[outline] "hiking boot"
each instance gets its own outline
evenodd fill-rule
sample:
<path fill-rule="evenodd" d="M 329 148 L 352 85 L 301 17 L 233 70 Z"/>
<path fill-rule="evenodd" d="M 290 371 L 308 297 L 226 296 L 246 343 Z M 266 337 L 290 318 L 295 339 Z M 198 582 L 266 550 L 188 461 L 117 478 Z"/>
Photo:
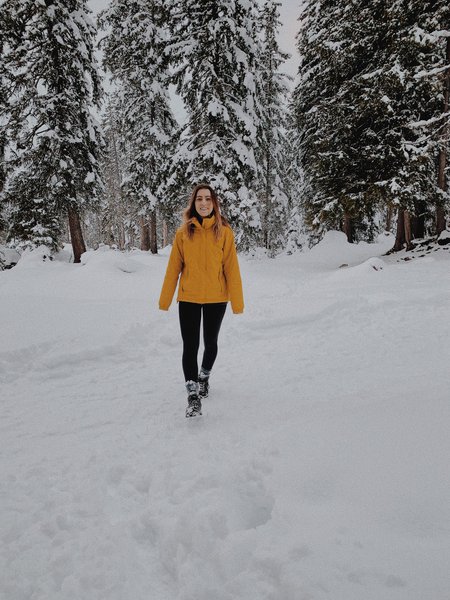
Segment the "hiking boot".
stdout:
<path fill-rule="evenodd" d="M 202 406 L 200 398 L 197 394 L 193 393 L 188 396 L 188 405 L 186 409 L 186 418 L 200 416 L 202 415 Z"/>
<path fill-rule="evenodd" d="M 198 394 L 198 382 L 196 381 L 190 380 L 186 382 L 186 389 L 188 393 L 188 405 L 186 409 L 186 417 L 191 417 L 200 416 L 202 413 L 202 407 L 200 398 Z"/>
<path fill-rule="evenodd" d="M 209 378 L 199 378 L 198 385 L 199 392 L 198 393 L 201 399 L 202 398 L 207 398 L 209 394 Z"/>
<path fill-rule="evenodd" d="M 208 397 L 209 393 L 209 378 L 211 371 L 206 369 L 202 366 L 199 373 L 198 378 L 198 387 L 199 391 L 198 391 L 200 398 L 204 398 Z"/>

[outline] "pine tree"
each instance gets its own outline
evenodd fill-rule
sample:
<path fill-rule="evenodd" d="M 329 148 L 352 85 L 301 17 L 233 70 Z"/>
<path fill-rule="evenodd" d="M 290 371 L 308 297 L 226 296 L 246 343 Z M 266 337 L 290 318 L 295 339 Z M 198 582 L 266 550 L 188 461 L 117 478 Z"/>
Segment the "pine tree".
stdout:
<path fill-rule="evenodd" d="M 7 125 L 10 113 L 8 98 L 13 84 L 9 77 L 10 74 L 6 65 L 6 61 L 8 40 L 13 34 L 14 26 L 8 11 L 1 9 L 1 1 L 0 4 L 0 233 L 3 239 L 6 228 L 6 220 L 5 215 L 9 207 L 2 193 L 6 180 Z"/>
<path fill-rule="evenodd" d="M 355 182 L 347 182 L 343 173 L 344 163 L 352 163 L 354 156 L 353 148 L 347 141 L 345 122 L 341 127 L 338 117 L 343 120 L 342 112 L 346 109 L 351 113 L 351 107 L 347 108 L 338 95 L 346 79 L 351 77 L 352 65 L 348 58 L 349 54 L 356 51 L 353 41 L 354 34 L 346 38 L 345 24 L 349 3 L 339 4 L 326 0 L 315 1 L 305 0 L 302 5 L 297 46 L 300 56 L 299 76 L 292 98 L 292 119 L 298 138 L 299 160 L 303 174 L 303 183 L 301 194 L 306 223 L 319 237 L 325 229 L 341 227 L 348 208 L 346 204 L 347 188 Z"/>
<path fill-rule="evenodd" d="M 80 213 L 95 204 L 101 184 L 98 159 L 100 154 L 101 138 L 98 126 L 91 113 L 91 108 L 99 106 L 100 86 L 94 52 L 95 29 L 89 17 L 89 11 L 86 0 L 44 0 L 38 3 L 31 0 L 5 0 L 2 9 L 8 15 L 10 26 L 5 63 L 8 75 L 13 84 L 10 97 L 11 113 L 7 132 L 12 157 L 9 166 L 11 173 L 5 189 L 5 197 L 14 205 L 10 236 L 32 246 L 43 243 L 55 249 L 60 244 L 63 214 L 68 217 L 75 262 L 79 262 L 81 254 L 85 249 L 80 220 Z"/>
<path fill-rule="evenodd" d="M 122 145 L 120 141 L 123 138 L 120 97 L 114 94 L 109 99 L 106 105 L 102 121 L 102 127 L 105 138 L 105 150 L 101 163 L 101 167 L 105 183 L 104 191 L 101 197 L 99 213 L 97 217 L 99 221 L 99 239 L 109 244 L 118 246 L 122 251 L 127 245 L 128 238 L 127 231 L 127 224 L 132 212 L 131 207 L 127 206 L 126 200 L 122 184 L 123 176 L 126 166 L 124 157 L 121 149 Z"/>
<path fill-rule="evenodd" d="M 286 238 L 285 247 L 286 251 L 290 254 L 296 251 L 301 250 L 307 238 L 305 225 L 304 204 L 302 201 L 302 196 L 305 190 L 304 173 L 298 150 L 300 146 L 300 133 L 293 118 L 294 112 L 292 105 L 292 95 L 291 102 L 288 108 L 288 112 L 286 136 L 286 150 L 284 158 L 284 164 L 285 166 L 283 178 L 285 186 L 287 190 L 288 204 L 288 213 L 287 224 L 285 234 Z"/>
<path fill-rule="evenodd" d="M 236 239 L 242 249 L 261 242 L 261 230 L 260 211 L 255 191 L 257 180 L 257 168 L 254 149 L 257 139 L 256 81 L 254 75 L 258 54 L 256 3 L 252 0 L 237 2 L 233 0 L 183 0 L 174 4 L 172 13 L 173 31 L 173 43 L 168 47 L 175 69 L 174 79 L 177 85 L 177 90 L 186 105 L 188 122 L 181 134 L 171 166 L 170 194 L 176 203 L 184 202 L 190 186 L 201 181 L 208 182 L 216 188 L 227 216 L 236 227 Z"/>
<path fill-rule="evenodd" d="M 104 64 L 111 72 L 120 97 L 123 140 L 123 152 L 126 157 L 126 171 L 122 182 L 124 193 L 130 204 L 135 206 L 141 216 L 141 249 L 156 251 L 156 211 L 162 201 L 158 193 L 165 183 L 164 163 L 170 147 L 175 124 L 170 107 L 170 101 L 167 89 L 168 79 L 168 62 L 165 51 L 167 43 L 167 24 L 169 20 L 165 3 L 160 0 L 113 0 L 108 9 L 101 13 L 99 20 L 101 27 L 109 29 L 102 42 L 104 53 Z M 148 215 L 153 229 L 153 236 L 148 228 Z"/>
<path fill-rule="evenodd" d="M 7 102 L 6 79 L 3 66 L 4 41 L 4 29 L 5 25 L 3 21 L 3 15 L 0 16 L 0 236 L 5 228 L 4 213 L 5 206 L 1 200 L 1 196 L 6 178 L 5 154 L 6 148 L 6 133 L 5 128 L 7 116 Z"/>
<path fill-rule="evenodd" d="M 443 113 L 439 130 L 439 147 L 438 170 L 438 186 L 442 193 L 442 200 L 437 202 L 436 215 L 436 233 L 438 237 L 444 230 L 448 228 L 447 221 L 447 217 L 449 201 L 449 180 L 448 169 L 450 150 L 450 120 L 449 116 L 450 110 L 450 30 L 446 30 L 445 51 L 445 57 L 446 67 L 443 77 L 443 98 L 442 107 Z"/>
<path fill-rule="evenodd" d="M 436 128 L 437 134 L 438 156 L 438 188 L 439 192 L 436 204 L 436 233 L 438 237 L 448 226 L 447 220 L 450 209 L 450 199 L 449 188 L 450 170 L 448 166 L 450 162 L 450 53 L 450 4 L 443 0 L 439 0 L 433 4 L 434 12 L 431 18 L 430 27 L 430 36 L 436 51 L 436 63 L 431 71 L 419 73 L 421 76 L 430 77 L 436 82 L 436 86 L 441 88 L 441 113 L 437 118 L 437 122 L 431 124 Z"/>
<path fill-rule="evenodd" d="M 295 107 L 298 126 L 303 136 L 300 150 L 305 171 L 306 212 L 309 223 L 318 230 L 342 226 L 350 241 L 357 230 L 374 231 L 376 212 L 397 206 L 408 230 L 409 215 L 419 218 L 436 201 L 435 144 L 430 130 L 426 136 L 415 124 L 425 121 L 430 123 L 436 114 L 438 97 L 435 86 L 429 79 L 417 76 L 422 69 L 428 70 L 435 60 L 432 46 L 426 33 L 434 10 L 433 3 L 414 2 L 406 4 L 401 0 L 397 2 L 352 0 L 343 5 L 307 2 L 299 38 L 299 50 L 303 57 L 300 82 L 295 91 Z"/>
<path fill-rule="evenodd" d="M 266 0 L 261 9 L 260 22 L 262 33 L 261 51 L 258 63 L 258 82 L 257 89 L 260 114 L 258 133 L 258 142 L 256 152 L 258 168 L 258 196 L 261 202 L 261 215 L 264 244 L 272 257 L 285 243 L 285 231 L 288 214 L 288 201 L 285 165 L 287 148 L 286 129 L 287 114 L 286 101 L 289 91 L 287 83 L 287 76 L 281 73 L 280 69 L 289 56 L 280 50 L 277 39 L 278 29 L 281 24 L 279 20 L 279 3 L 274 0 Z"/>
<path fill-rule="evenodd" d="M 398 0 L 386 8 L 387 17 L 386 46 L 382 54 L 383 67 L 377 76 L 375 84 L 385 91 L 384 100 L 395 116 L 395 127 L 390 128 L 397 134 L 397 146 L 403 151 L 399 154 L 396 173 L 392 173 L 390 185 L 384 187 L 383 199 L 386 205 L 398 207 L 397 239 L 394 249 L 401 249 L 404 243 L 410 249 L 413 237 L 423 237 L 434 213 L 437 199 L 436 160 L 437 152 L 435 119 L 441 110 L 439 98 L 440 92 L 438 81 L 422 75 L 436 66 L 437 59 L 435 41 L 431 35 L 436 7 L 434 2 L 413 2 L 406 4 Z"/>

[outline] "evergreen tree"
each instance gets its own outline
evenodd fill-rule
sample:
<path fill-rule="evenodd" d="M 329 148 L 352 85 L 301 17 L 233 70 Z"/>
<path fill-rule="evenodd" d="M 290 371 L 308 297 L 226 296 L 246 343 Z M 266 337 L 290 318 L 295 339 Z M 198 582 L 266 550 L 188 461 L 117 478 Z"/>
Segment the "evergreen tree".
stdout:
<path fill-rule="evenodd" d="M 120 97 L 115 94 L 108 99 L 102 121 L 102 127 L 105 138 L 105 151 L 101 163 L 102 172 L 105 182 L 104 192 L 101 197 L 100 208 L 98 216 L 99 223 L 98 227 L 99 233 L 99 239 L 109 244 L 116 245 L 122 250 L 127 246 L 129 238 L 127 225 L 133 212 L 132 207 L 128 206 L 126 200 L 122 184 L 124 172 L 126 168 L 125 158 L 122 151 L 123 130 L 121 116 L 121 106 Z"/>
<path fill-rule="evenodd" d="M 435 50 L 435 59 L 428 69 L 420 71 L 416 76 L 430 78 L 434 81 L 435 87 L 439 90 L 440 114 L 429 122 L 421 123 L 424 135 L 430 135 L 429 127 L 436 132 L 438 151 L 438 193 L 436 205 L 436 234 L 438 235 L 446 229 L 450 205 L 449 183 L 450 173 L 449 165 L 450 142 L 450 9 L 449 3 L 443 0 L 439 0 L 433 3 L 433 10 L 429 16 L 429 25 L 426 32 L 422 30 L 422 37 L 431 42 Z"/>
<path fill-rule="evenodd" d="M 442 198 L 438 200 L 436 211 L 436 233 L 438 237 L 444 230 L 449 228 L 447 220 L 449 209 L 449 168 L 448 168 L 450 152 L 450 30 L 446 30 L 445 43 L 445 59 L 446 67 L 443 73 L 442 116 L 440 119 L 439 134 L 438 175 L 438 187 L 442 194 Z"/>
<path fill-rule="evenodd" d="M 415 2 L 411 3 L 376 0 L 368 4 L 359 0 L 352 0 L 344 4 L 306 2 L 298 46 L 303 57 L 300 74 L 301 78 L 295 92 L 295 107 L 297 122 L 303 136 L 300 150 L 305 171 L 306 212 L 309 223 L 317 229 L 342 226 L 350 241 L 355 233 L 351 225 L 370 231 L 374 229 L 376 212 L 382 208 L 397 206 L 417 216 L 436 198 L 436 183 L 434 173 L 435 152 L 432 137 L 423 135 L 414 123 L 431 119 L 436 114 L 438 95 L 435 87 L 429 79 L 417 77 L 421 69 L 428 68 L 434 61 L 433 48 L 419 32 L 427 30 L 430 17 L 433 13 L 433 3 Z"/>
<path fill-rule="evenodd" d="M 352 36 L 345 38 L 345 27 L 346 11 L 351 3 L 339 4 L 326 0 L 315 2 L 307 0 L 303 3 L 300 18 L 300 29 L 297 39 L 297 47 L 300 54 L 300 61 L 298 81 L 293 93 L 292 102 L 294 128 L 297 132 L 299 160 L 304 177 L 301 193 L 306 224 L 320 236 L 323 230 L 340 227 L 346 213 L 345 198 L 346 194 L 345 177 L 342 169 L 344 161 L 351 163 L 355 153 L 350 144 L 346 143 L 345 123 L 342 128 L 337 120 L 337 111 L 343 112 L 344 107 L 338 95 L 345 80 L 351 75 L 352 65 L 348 57 L 355 48 Z"/>
<path fill-rule="evenodd" d="M 300 133 L 293 118 L 294 112 L 291 101 L 288 110 L 286 141 L 284 160 L 284 170 L 283 179 L 287 191 L 288 203 L 288 211 L 287 224 L 285 234 L 286 238 L 285 247 L 286 251 L 290 254 L 301 249 L 307 237 L 305 228 L 304 205 L 302 201 L 302 195 L 305 189 L 303 168 L 298 150 L 300 146 Z"/>
<path fill-rule="evenodd" d="M 113 0 L 108 8 L 99 17 L 99 24 L 108 31 L 102 42 L 105 66 L 111 71 L 113 80 L 117 86 L 121 104 L 122 134 L 123 152 L 126 158 L 126 166 L 122 183 L 125 196 L 141 215 L 141 249 L 156 251 L 156 210 L 162 204 L 157 192 L 164 186 L 165 174 L 163 167 L 175 127 L 175 123 L 170 107 L 170 101 L 167 89 L 168 77 L 168 62 L 165 51 L 168 36 L 167 29 L 169 18 L 165 4 L 160 0 Z M 154 234 L 148 228 L 148 215 Z"/>
<path fill-rule="evenodd" d="M 215 0 L 184 0 L 173 4 L 173 43 L 168 47 L 175 69 L 174 77 L 178 92 L 185 103 L 188 115 L 188 122 L 181 134 L 171 165 L 170 195 L 177 201 L 185 197 L 191 185 L 203 181 L 209 182 L 217 189 L 227 216 L 236 227 L 236 240 L 243 249 L 262 242 L 260 214 L 255 188 L 257 181 L 257 168 L 254 149 L 257 139 L 256 81 L 254 76 L 259 50 L 257 36 L 257 13 L 255 1 Z"/>
<path fill-rule="evenodd" d="M 432 220 L 438 197 L 436 170 L 437 147 L 435 118 L 441 112 L 440 97 L 441 89 L 437 79 L 422 76 L 424 72 L 434 69 L 439 60 L 436 51 L 436 43 L 431 34 L 435 17 L 435 2 L 415 2 L 406 3 L 399 0 L 388 5 L 386 11 L 387 17 L 386 46 L 382 54 L 383 68 L 376 77 L 375 84 L 385 91 L 384 100 L 394 114 L 395 126 L 391 128 L 397 137 L 397 144 L 400 150 L 396 172 L 390 171 L 392 184 L 384 185 L 383 198 L 386 205 L 398 207 L 397 239 L 395 249 L 412 246 L 412 237 L 423 237 L 427 229 L 431 232 Z M 384 168 L 389 174 L 390 161 Z"/>
<path fill-rule="evenodd" d="M 3 239 L 6 226 L 6 221 L 5 216 L 8 206 L 2 194 L 6 180 L 6 176 L 7 126 L 9 115 L 9 106 L 8 97 L 13 84 L 8 77 L 9 73 L 6 67 L 5 60 L 7 53 L 8 38 L 11 37 L 13 30 L 11 19 L 7 11 L 2 9 L 2 2 L 0 2 L 0 234 Z"/>
<path fill-rule="evenodd" d="M 280 50 L 277 39 L 278 28 L 281 24 L 279 20 L 279 3 L 274 0 L 266 0 L 261 10 L 260 23 L 262 33 L 261 52 L 258 62 L 258 106 L 261 112 L 258 130 L 258 141 L 256 153 L 258 168 L 258 196 L 261 202 L 261 215 L 264 245 L 272 256 L 286 243 L 285 230 L 288 213 L 287 185 L 285 167 L 287 147 L 286 130 L 286 121 L 287 117 L 286 100 L 288 96 L 287 76 L 279 71 L 289 56 Z"/>
<path fill-rule="evenodd" d="M 0 193 L 2 192 L 6 176 L 5 158 L 6 144 L 6 124 L 8 111 L 7 100 L 7 88 L 6 75 L 3 57 L 5 50 L 4 46 L 6 42 L 5 37 L 6 22 L 2 11 L 0 14 Z M 0 232 L 2 228 L 2 212 L 0 209 Z"/>
<path fill-rule="evenodd" d="M 79 262 L 81 253 L 85 250 L 81 229 L 80 212 L 94 205 L 101 185 L 98 157 L 100 153 L 101 137 L 97 124 L 91 113 L 91 108 L 99 105 L 100 87 L 94 52 L 95 29 L 89 17 L 89 11 L 86 0 L 44 0 L 38 3 L 31 0 L 5 0 L 2 9 L 8 16 L 10 27 L 4 65 L 14 86 L 9 99 L 11 111 L 7 132 L 11 150 L 10 175 L 5 188 L 5 197 L 14 204 L 10 236 L 27 245 L 45 244 L 53 248 L 57 247 L 61 238 L 61 216 L 68 216 L 75 263 Z"/>

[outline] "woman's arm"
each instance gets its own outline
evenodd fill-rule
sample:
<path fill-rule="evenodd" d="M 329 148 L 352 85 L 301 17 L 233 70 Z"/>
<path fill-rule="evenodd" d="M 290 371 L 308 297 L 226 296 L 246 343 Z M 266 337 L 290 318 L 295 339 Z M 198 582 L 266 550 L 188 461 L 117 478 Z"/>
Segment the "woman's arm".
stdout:
<path fill-rule="evenodd" d="M 183 257 L 182 232 L 179 229 L 175 236 L 163 284 L 159 301 L 159 308 L 162 310 L 168 310 L 172 301 L 178 281 L 179 275 L 182 270 L 184 262 Z"/>
<path fill-rule="evenodd" d="M 223 266 L 231 303 L 233 313 L 236 314 L 243 313 L 244 307 L 242 284 L 238 260 L 234 238 L 234 234 L 230 228 L 226 226 L 225 231 L 224 258 L 224 262 Z"/>

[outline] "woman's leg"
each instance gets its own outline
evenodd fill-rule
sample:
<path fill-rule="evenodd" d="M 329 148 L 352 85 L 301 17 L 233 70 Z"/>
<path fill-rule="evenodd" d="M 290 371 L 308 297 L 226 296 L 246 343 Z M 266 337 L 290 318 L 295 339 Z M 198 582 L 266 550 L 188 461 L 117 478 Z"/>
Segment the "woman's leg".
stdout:
<path fill-rule="evenodd" d="M 203 307 L 203 325 L 204 351 L 202 363 L 202 367 L 207 371 L 211 371 L 217 355 L 218 349 L 218 337 L 222 321 L 226 310 L 227 304 L 226 302 L 222 303 L 204 304 Z"/>
<path fill-rule="evenodd" d="M 185 381 L 197 381 L 198 377 L 198 368 L 197 357 L 199 346 L 200 336 L 201 304 L 185 302 L 179 301 L 179 317 L 181 333 L 183 341 L 183 348 L 182 363 Z"/>

